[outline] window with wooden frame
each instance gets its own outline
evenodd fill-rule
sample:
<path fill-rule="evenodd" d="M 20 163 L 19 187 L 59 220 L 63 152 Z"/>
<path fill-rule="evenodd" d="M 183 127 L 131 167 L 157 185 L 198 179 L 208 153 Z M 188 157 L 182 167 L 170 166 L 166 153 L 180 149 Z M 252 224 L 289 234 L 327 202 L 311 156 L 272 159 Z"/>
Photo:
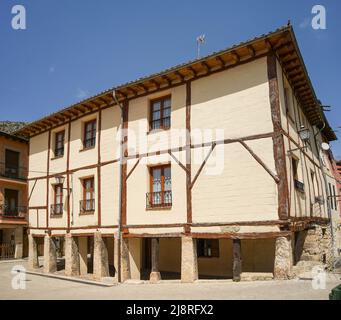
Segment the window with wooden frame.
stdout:
<path fill-rule="evenodd" d="M 336 192 L 335 185 L 332 186 L 333 190 L 333 195 L 334 205 L 334 209 L 337 210 L 337 197 Z"/>
<path fill-rule="evenodd" d="M 84 123 L 84 130 L 83 145 L 84 149 L 95 147 L 96 143 L 96 126 L 97 122 L 95 118 L 94 120 L 89 121 Z"/>
<path fill-rule="evenodd" d="M 150 191 L 147 195 L 146 204 L 148 208 L 168 208 L 172 206 L 172 202 L 171 179 L 171 165 L 162 165 L 164 166 L 149 167 L 150 179 Z"/>
<path fill-rule="evenodd" d="M 63 185 L 61 184 L 58 184 L 54 185 L 54 203 L 55 204 L 51 205 L 51 215 L 62 215 L 63 213 Z"/>
<path fill-rule="evenodd" d="M 219 256 L 219 239 L 198 239 L 197 246 L 197 253 L 198 257 L 213 258 L 218 258 Z"/>
<path fill-rule="evenodd" d="M 333 198 L 332 187 L 331 183 L 328 183 L 329 189 L 329 200 L 331 209 L 335 210 L 334 209 L 334 203 Z"/>
<path fill-rule="evenodd" d="M 65 135 L 65 131 L 60 131 L 55 134 L 55 146 L 54 153 L 55 157 L 62 157 L 64 154 L 64 145 Z"/>
<path fill-rule="evenodd" d="M 299 160 L 293 157 L 292 158 L 292 172 L 293 176 L 294 184 L 295 189 L 303 193 L 304 191 L 304 183 L 300 181 L 299 182 L 298 172 L 298 168 Z"/>
<path fill-rule="evenodd" d="M 292 122 L 296 122 L 294 120 L 294 109 L 292 97 L 290 90 L 288 87 L 285 87 L 284 90 L 284 96 L 286 112 L 287 115 Z"/>
<path fill-rule="evenodd" d="M 170 129 L 171 123 L 171 96 L 168 96 L 160 98 L 152 100 L 151 99 L 150 106 L 150 131 L 155 130 L 161 129 L 165 130 Z"/>
<path fill-rule="evenodd" d="M 80 201 L 80 213 L 83 214 L 89 214 L 94 212 L 95 210 L 95 194 L 94 183 L 94 179 L 92 176 L 91 178 L 87 178 L 82 180 L 83 192 L 83 200 Z"/>

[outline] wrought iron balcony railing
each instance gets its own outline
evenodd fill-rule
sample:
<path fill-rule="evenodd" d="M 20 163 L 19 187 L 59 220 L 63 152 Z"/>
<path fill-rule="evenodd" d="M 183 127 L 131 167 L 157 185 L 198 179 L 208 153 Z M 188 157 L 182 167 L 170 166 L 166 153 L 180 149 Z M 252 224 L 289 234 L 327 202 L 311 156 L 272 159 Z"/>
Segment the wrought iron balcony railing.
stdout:
<path fill-rule="evenodd" d="M 27 211 L 27 207 L 26 206 L 22 206 L 12 207 L 2 204 L 1 206 L 0 204 L 0 216 L 6 217 L 25 218 L 26 216 Z"/>
<path fill-rule="evenodd" d="M 88 199 L 86 200 L 81 200 L 80 203 L 80 213 L 82 214 L 86 214 L 91 213 L 95 211 L 95 199 Z"/>
<path fill-rule="evenodd" d="M 61 204 L 51 204 L 50 209 L 50 215 L 51 217 L 62 216 L 63 214 L 63 203 L 59 203 Z"/>
<path fill-rule="evenodd" d="M 295 189 L 302 193 L 304 193 L 305 192 L 304 183 L 301 182 L 295 179 L 294 182 Z"/>
<path fill-rule="evenodd" d="M 0 176 L 11 179 L 27 180 L 27 175 L 28 173 L 27 168 L 22 167 L 18 167 L 7 164 L 1 162 L 0 165 Z"/>
<path fill-rule="evenodd" d="M 146 207 L 147 209 L 156 208 L 170 208 L 172 205 L 172 192 L 170 191 L 165 191 L 163 192 L 157 192 L 147 193 L 146 196 Z"/>

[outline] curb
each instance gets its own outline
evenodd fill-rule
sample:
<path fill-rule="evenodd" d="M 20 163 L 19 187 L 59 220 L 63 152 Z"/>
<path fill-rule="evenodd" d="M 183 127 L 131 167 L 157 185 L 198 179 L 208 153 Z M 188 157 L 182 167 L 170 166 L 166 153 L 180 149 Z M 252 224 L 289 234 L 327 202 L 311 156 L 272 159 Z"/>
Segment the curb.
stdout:
<path fill-rule="evenodd" d="M 13 263 L 27 262 L 27 259 L 11 259 L 7 260 L 0 260 L 0 264 Z"/>
<path fill-rule="evenodd" d="M 116 286 L 119 284 L 117 283 L 107 283 L 90 280 L 82 279 L 74 277 L 69 277 L 60 275 L 41 273 L 42 272 L 27 271 L 24 273 L 28 274 L 33 275 L 50 278 L 67 281 L 80 283 L 85 284 L 98 286 L 105 287 L 111 287 Z M 19 269 L 18 272 L 20 272 Z"/>

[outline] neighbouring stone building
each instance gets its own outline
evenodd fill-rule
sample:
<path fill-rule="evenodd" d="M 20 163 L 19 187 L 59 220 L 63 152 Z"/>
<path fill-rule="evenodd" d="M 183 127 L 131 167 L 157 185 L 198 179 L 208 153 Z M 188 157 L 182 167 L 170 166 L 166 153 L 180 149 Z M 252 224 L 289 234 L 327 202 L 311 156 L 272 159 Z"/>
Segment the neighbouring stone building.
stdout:
<path fill-rule="evenodd" d="M 4 259 L 21 258 L 28 255 L 27 228 L 27 176 L 28 154 L 28 140 L 9 133 L 22 127 L 22 123 L 2 122 L 0 124 L 0 260 Z"/>
<path fill-rule="evenodd" d="M 311 83 L 292 28 L 288 25 L 275 31 L 205 57 L 111 89 L 29 124 L 18 132 L 30 139 L 29 166 L 29 262 L 31 268 L 39 268 L 37 249 L 40 242 L 44 241 L 44 272 L 61 272 L 71 276 L 90 275 L 97 279 L 112 276 L 118 281 L 149 279 L 154 282 L 163 279 L 181 279 L 184 283 L 204 278 L 232 278 L 236 281 L 263 276 L 286 279 L 317 264 L 331 266 L 334 258 L 331 221 L 338 211 L 333 196 L 336 183 L 331 171 L 328 154 L 320 145 L 337 139 L 329 125 Z"/>

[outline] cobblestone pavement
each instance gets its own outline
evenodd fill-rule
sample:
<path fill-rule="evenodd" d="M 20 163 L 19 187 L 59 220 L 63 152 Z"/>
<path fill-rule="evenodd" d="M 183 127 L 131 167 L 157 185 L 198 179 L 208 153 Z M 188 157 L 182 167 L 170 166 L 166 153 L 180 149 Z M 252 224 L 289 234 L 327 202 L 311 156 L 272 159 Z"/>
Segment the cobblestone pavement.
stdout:
<path fill-rule="evenodd" d="M 272 281 L 248 282 L 234 283 L 228 280 L 218 281 L 199 281 L 193 284 L 181 284 L 177 281 L 165 281 L 158 284 L 143 284 L 137 283 L 123 284 L 111 287 L 103 287 L 27 274 L 25 282 L 26 289 L 12 289 L 12 282 L 15 275 L 11 273 L 12 267 L 20 265 L 26 267 L 26 262 L 22 262 L 0 263 L 0 299 L 4 300 L 21 299 L 112 299 L 126 299 L 130 300 L 149 299 L 181 299 L 185 300 L 192 299 L 200 300 L 207 299 L 282 299 L 286 300 L 299 299 L 314 299 L 318 300 L 328 299 L 329 293 L 332 288 L 341 283 L 340 275 L 328 275 L 325 289 L 314 290 L 310 280 Z"/>

